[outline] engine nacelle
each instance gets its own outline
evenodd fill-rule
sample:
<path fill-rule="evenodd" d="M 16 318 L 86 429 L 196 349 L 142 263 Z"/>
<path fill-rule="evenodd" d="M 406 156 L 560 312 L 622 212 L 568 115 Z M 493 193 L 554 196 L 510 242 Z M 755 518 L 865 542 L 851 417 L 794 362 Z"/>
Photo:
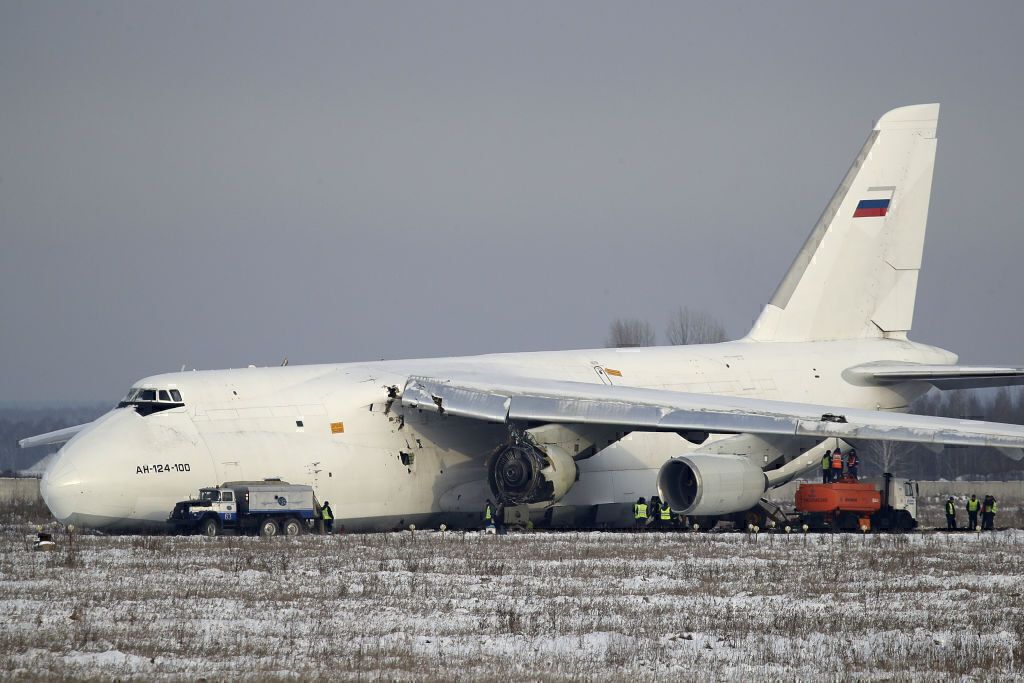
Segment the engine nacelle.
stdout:
<path fill-rule="evenodd" d="M 575 460 L 563 449 L 554 445 L 536 446 L 523 441 L 504 446 L 489 459 L 487 470 L 490 487 L 499 505 L 516 505 L 536 503 L 555 502 L 562 498 L 576 481 L 577 471 Z"/>
<path fill-rule="evenodd" d="M 687 515 L 704 516 L 723 515 L 747 510 L 756 505 L 767 488 L 766 477 L 760 467 L 744 457 L 727 455 L 707 455 L 695 454 L 676 458 L 667 462 L 661 467 L 658 477 L 658 490 L 662 500 L 667 501 L 673 510 Z"/>

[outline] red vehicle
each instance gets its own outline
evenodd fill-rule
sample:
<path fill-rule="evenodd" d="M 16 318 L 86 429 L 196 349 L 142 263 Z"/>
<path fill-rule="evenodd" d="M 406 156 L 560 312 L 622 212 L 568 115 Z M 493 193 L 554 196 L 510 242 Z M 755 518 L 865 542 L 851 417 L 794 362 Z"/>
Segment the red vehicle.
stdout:
<path fill-rule="evenodd" d="M 813 529 L 825 529 L 855 531 L 864 527 L 880 530 L 911 530 L 917 527 L 917 484 L 911 481 L 893 478 L 891 474 L 885 473 L 882 490 L 878 490 L 874 484 L 847 479 L 825 484 L 802 484 L 798 487 L 795 498 L 796 509 L 802 523 Z"/>

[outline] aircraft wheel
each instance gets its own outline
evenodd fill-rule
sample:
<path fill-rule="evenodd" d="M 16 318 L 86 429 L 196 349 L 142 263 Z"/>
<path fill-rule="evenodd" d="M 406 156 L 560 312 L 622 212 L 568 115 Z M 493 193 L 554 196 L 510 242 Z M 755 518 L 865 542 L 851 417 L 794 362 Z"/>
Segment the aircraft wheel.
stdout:
<path fill-rule="evenodd" d="M 285 536 L 294 537 L 300 535 L 302 531 L 302 526 L 298 520 L 294 518 L 288 518 L 283 523 L 283 533 Z"/>
<path fill-rule="evenodd" d="M 272 518 L 266 518 L 260 523 L 259 530 L 259 535 L 264 538 L 268 538 L 276 536 L 278 533 L 278 526 L 276 521 Z"/>
<path fill-rule="evenodd" d="M 215 537 L 220 531 L 220 525 L 218 520 L 214 517 L 206 517 L 200 524 L 199 530 L 202 535 L 209 537 Z"/>
<path fill-rule="evenodd" d="M 700 530 L 705 531 L 709 531 L 715 527 L 719 523 L 719 518 L 715 516 L 698 516 L 694 517 L 691 517 L 691 525 L 695 524 L 699 525 Z"/>

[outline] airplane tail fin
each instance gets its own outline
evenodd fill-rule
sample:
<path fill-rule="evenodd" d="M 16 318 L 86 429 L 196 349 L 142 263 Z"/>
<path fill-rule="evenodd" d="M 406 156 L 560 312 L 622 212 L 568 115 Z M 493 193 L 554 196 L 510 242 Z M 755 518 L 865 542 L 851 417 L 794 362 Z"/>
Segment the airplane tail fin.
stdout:
<path fill-rule="evenodd" d="M 879 120 L 770 301 L 763 310 L 746 339 L 757 341 L 810 341 L 863 338 L 904 338 L 911 327 L 929 204 L 937 139 L 938 104 L 922 104 L 893 109 Z"/>

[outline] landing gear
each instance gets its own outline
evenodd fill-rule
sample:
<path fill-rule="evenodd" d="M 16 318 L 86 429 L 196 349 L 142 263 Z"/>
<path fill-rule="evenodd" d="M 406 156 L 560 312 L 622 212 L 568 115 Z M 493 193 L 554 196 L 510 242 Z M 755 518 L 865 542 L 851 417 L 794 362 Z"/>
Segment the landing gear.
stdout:
<path fill-rule="evenodd" d="M 704 531 L 709 531 L 715 527 L 720 520 L 718 516 L 697 516 L 695 517 L 690 517 L 691 528 L 695 527 L 699 527 L 699 530 Z"/>

